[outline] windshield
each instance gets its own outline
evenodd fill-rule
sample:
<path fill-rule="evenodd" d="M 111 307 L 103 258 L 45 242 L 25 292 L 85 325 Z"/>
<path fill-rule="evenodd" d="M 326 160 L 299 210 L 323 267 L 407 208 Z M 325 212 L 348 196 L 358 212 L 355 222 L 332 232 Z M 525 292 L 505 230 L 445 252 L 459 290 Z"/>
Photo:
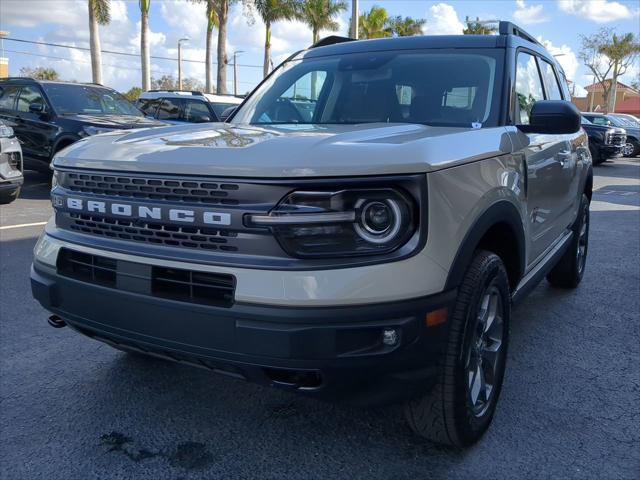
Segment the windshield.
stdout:
<path fill-rule="evenodd" d="M 619 116 L 615 115 L 617 116 L 612 116 L 612 118 L 614 122 L 617 126 L 625 127 L 633 127 L 638 128 L 639 125 L 637 121 L 634 122 L 633 120 L 627 117 Z"/>
<path fill-rule="evenodd" d="M 43 84 L 43 87 L 56 112 L 61 115 L 68 114 L 91 114 L 96 115 L 107 114 L 143 116 L 141 112 L 123 96 L 113 90 L 105 88 L 89 86 L 77 84 L 52 84 Z"/>
<path fill-rule="evenodd" d="M 501 82 L 502 51 L 473 49 L 357 53 L 291 61 L 278 68 L 269 79 L 253 93 L 233 119 L 232 123 L 263 125 L 284 124 L 348 124 L 381 122 L 388 123 L 413 123 L 474 128 L 497 125 Z"/>

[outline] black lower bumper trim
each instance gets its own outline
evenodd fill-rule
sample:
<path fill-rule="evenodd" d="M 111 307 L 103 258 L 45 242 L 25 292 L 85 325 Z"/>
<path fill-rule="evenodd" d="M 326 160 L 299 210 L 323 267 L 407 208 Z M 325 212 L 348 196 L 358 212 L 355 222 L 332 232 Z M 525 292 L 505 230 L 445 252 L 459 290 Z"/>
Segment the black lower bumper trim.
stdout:
<path fill-rule="evenodd" d="M 81 282 L 58 275 L 55 269 L 36 263 L 31 274 L 33 295 L 45 308 L 61 318 L 75 330 L 120 349 L 136 351 L 200 367 L 250 381 L 290 389 L 323 398 L 344 399 L 363 404 L 378 404 L 412 397 L 432 386 L 437 370 L 436 366 L 446 334 L 446 324 L 428 328 L 425 323 L 425 313 L 450 305 L 455 297 L 455 291 L 411 300 L 371 305 L 310 308 L 248 305 L 237 303 L 230 308 L 194 304 L 152 297 Z M 398 340 L 394 346 L 383 343 L 383 331 L 394 329 Z"/>

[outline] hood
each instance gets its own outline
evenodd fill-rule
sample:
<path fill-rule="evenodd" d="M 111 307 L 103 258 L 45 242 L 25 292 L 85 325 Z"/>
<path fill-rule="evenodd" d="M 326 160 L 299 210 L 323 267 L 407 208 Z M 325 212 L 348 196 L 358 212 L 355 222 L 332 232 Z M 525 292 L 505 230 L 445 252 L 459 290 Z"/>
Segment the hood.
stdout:
<path fill-rule="evenodd" d="M 210 124 L 173 126 L 127 132 L 113 132 L 95 136 L 76 143 L 55 158 L 55 166 L 139 172 L 238 177 L 278 178 L 283 177 L 322 177 L 416 173 L 430 171 L 511 152 L 512 148 L 509 130 L 505 127 L 478 129 L 435 127 L 411 124 L 312 125 L 291 125 L 272 127 L 210 123 Z"/>
<path fill-rule="evenodd" d="M 128 129 L 137 128 L 143 128 L 161 126 L 165 126 L 166 124 L 143 116 L 108 114 L 102 114 L 96 115 L 79 113 L 77 114 L 67 114 L 62 117 L 66 119 L 75 121 L 100 128 Z"/>
<path fill-rule="evenodd" d="M 594 124 L 582 124 L 583 129 L 588 132 L 600 132 L 604 133 L 610 131 L 616 134 L 624 134 L 626 133 L 625 129 L 613 126 L 602 125 Z"/>

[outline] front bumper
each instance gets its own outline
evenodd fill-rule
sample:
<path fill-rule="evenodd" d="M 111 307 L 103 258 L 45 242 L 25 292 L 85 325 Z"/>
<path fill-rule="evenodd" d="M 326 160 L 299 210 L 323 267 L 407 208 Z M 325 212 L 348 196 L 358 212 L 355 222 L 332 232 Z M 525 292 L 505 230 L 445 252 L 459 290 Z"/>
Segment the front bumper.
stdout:
<path fill-rule="evenodd" d="M 180 302 L 82 282 L 59 275 L 55 268 L 35 261 L 31 274 L 33 296 L 48 310 L 61 317 L 70 326 L 84 334 L 122 349 L 138 351 L 198 366 L 253 382 L 294 390 L 321 398 L 371 405 L 404 400 L 422 394 L 432 386 L 437 375 L 437 364 L 446 336 L 446 323 L 428 328 L 425 321 L 426 313 L 451 305 L 455 291 L 411 300 L 358 306 L 320 307 L 289 307 L 235 303 L 229 308 Z M 383 330 L 394 329 L 398 339 L 395 345 L 383 344 Z"/>
<path fill-rule="evenodd" d="M 618 158 L 623 156 L 624 149 L 624 145 L 608 145 L 604 144 L 600 146 L 599 151 L 600 157 L 604 159 L 613 158 Z"/>

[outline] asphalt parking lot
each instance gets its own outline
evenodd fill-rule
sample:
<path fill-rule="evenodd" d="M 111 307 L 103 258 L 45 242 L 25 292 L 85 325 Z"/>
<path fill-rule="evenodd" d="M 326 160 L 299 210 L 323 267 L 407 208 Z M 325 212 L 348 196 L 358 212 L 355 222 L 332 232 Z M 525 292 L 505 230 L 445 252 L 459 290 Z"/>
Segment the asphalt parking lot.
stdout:
<path fill-rule="evenodd" d="M 414 437 L 403 422 L 400 408 L 361 409 L 323 403 L 158 360 L 132 357 L 66 329 L 54 330 L 46 324 L 46 313 L 31 297 L 28 275 L 34 243 L 50 213 L 47 178 L 28 171 L 21 199 L 0 209 L 0 479 L 9 479 L 281 479 L 491 479 L 514 478 L 638 479 L 640 470 L 640 159 L 617 160 L 596 166 L 589 257 L 583 284 L 575 291 L 554 290 L 544 281 L 514 312 L 506 379 L 494 424 L 479 445 L 465 451 L 440 448 Z"/>

